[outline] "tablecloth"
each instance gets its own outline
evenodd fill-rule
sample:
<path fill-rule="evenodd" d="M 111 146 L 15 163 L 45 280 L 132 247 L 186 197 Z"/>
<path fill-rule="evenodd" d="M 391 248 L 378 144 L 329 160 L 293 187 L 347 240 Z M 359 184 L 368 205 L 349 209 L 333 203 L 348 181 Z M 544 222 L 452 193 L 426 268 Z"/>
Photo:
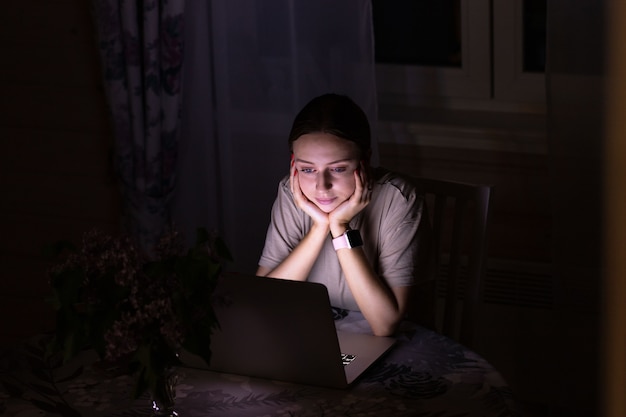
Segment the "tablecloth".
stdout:
<path fill-rule="evenodd" d="M 376 363 L 350 388 L 341 390 L 294 384 L 179 367 L 176 406 L 180 417 L 210 416 L 299 417 L 366 416 L 481 417 L 504 417 L 521 415 L 512 392 L 500 374 L 484 358 L 451 339 L 422 327 L 405 323 L 398 335 L 398 343 L 389 353 Z M 150 416 L 150 401 L 147 396 L 134 400 L 129 399 L 133 381 L 129 376 L 112 374 L 100 368 L 95 353 L 87 351 L 68 363 L 62 364 L 57 357 L 45 355 L 48 337 L 40 336 L 0 353 L 0 415 L 8 417 L 52 416 Z M 369 332 L 369 327 L 361 314 L 337 310 L 337 327 L 341 330 Z"/>

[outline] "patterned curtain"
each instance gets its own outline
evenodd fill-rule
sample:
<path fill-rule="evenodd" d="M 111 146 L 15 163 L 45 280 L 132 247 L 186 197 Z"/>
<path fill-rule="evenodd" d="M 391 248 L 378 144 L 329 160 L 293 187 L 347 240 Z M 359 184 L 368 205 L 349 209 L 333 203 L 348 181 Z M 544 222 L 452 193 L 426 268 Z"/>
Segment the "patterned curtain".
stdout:
<path fill-rule="evenodd" d="M 125 227 L 146 252 L 151 252 L 156 241 L 169 225 L 171 216 L 170 204 L 176 183 L 178 142 L 180 129 L 182 66 L 183 60 L 183 26 L 184 0 L 94 0 L 94 15 L 103 70 L 104 84 L 110 107 L 115 138 L 115 166 L 121 182 L 125 206 Z"/>

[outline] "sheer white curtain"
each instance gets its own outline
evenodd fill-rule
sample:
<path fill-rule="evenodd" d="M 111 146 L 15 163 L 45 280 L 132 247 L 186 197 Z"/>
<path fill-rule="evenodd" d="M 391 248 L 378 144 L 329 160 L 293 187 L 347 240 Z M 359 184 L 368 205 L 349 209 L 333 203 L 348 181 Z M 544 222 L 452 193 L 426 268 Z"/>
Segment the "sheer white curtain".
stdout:
<path fill-rule="evenodd" d="M 217 231 L 224 237 L 235 259 L 234 270 L 253 273 L 263 246 L 271 207 L 276 194 L 278 180 L 288 173 L 289 156 L 287 138 L 293 117 L 301 107 L 313 97 L 328 92 L 348 94 L 368 113 L 374 133 L 376 116 L 376 98 L 370 0 L 216 0 L 208 2 L 187 2 L 185 26 L 186 39 L 183 102 L 183 128 L 180 153 L 180 172 L 174 207 L 174 217 L 177 227 L 192 239 L 196 227 L 203 226 Z"/>

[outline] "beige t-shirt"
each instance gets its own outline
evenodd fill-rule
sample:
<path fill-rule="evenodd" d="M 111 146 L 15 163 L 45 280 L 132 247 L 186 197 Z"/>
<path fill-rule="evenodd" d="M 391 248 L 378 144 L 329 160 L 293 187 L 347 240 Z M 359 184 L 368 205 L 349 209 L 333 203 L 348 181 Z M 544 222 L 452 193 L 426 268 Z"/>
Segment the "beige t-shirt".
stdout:
<path fill-rule="evenodd" d="M 407 180 L 379 167 L 373 173 L 374 182 L 371 201 L 368 206 L 351 221 L 350 227 L 360 231 L 363 241 L 364 252 L 375 272 L 388 283 L 390 287 L 411 286 L 414 282 L 418 244 L 417 233 L 424 209 L 424 200 Z M 289 178 L 285 177 L 279 184 L 277 197 L 272 208 L 270 224 L 267 233 L 264 249 L 258 265 L 272 269 L 279 265 L 306 235 L 312 224 L 311 218 L 296 206 L 289 185 Z M 309 281 L 323 283 L 328 289 L 331 305 L 351 310 L 359 310 L 342 271 L 329 234 L 308 278 Z"/>

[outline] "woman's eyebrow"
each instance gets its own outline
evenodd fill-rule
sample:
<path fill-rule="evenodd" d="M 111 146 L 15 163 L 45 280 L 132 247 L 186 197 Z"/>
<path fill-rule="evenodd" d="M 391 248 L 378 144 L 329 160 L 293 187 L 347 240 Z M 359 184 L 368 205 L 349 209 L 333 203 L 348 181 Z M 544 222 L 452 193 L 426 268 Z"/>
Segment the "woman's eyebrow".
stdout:
<path fill-rule="evenodd" d="M 344 158 L 326 163 L 326 165 L 332 165 L 334 164 L 348 162 L 352 160 L 354 158 Z M 294 159 L 298 162 L 308 164 L 315 165 L 315 163 L 299 158 Z"/>

